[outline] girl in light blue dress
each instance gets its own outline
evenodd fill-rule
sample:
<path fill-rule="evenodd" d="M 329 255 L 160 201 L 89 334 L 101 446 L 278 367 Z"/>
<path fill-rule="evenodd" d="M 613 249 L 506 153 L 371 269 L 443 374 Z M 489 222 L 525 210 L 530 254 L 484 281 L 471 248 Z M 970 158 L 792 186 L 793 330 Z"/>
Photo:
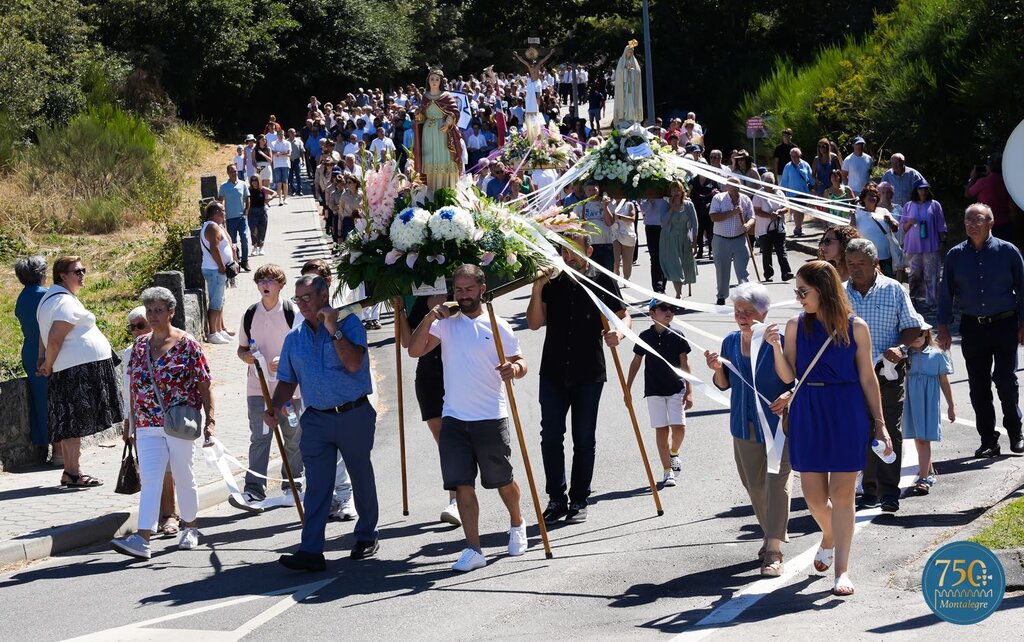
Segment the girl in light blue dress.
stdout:
<path fill-rule="evenodd" d="M 953 370 L 948 354 L 931 345 L 932 339 L 930 329 L 925 329 L 916 340 L 909 345 L 909 365 L 906 376 L 905 400 L 902 426 L 904 439 L 913 439 L 918 453 L 919 469 L 913 490 L 919 494 L 927 495 L 937 479 L 931 460 L 931 443 L 941 441 L 941 424 L 939 392 L 940 388 L 948 406 L 947 415 L 950 422 L 955 421 L 955 408 L 948 376 Z"/>

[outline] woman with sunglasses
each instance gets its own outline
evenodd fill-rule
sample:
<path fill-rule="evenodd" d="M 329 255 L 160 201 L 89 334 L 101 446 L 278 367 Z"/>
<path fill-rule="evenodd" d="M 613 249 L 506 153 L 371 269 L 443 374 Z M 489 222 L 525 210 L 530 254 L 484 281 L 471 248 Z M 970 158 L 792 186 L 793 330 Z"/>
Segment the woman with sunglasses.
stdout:
<path fill-rule="evenodd" d="M 855 523 L 855 492 L 858 472 L 865 469 L 869 441 L 872 437 L 885 444 L 885 455 L 892 453 L 892 444 L 883 418 L 879 386 L 872 362 L 871 337 L 867 324 L 853 314 L 836 270 L 825 261 L 809 261 L 798 270 L 794 292 L 804 312 L 787 321 L 784 346 L 777 324 L 768 325 L 764 340 L 773 347 L 775 368 L 780 379 L 787 384 L 799 379 L 801 386 L 791 395 L 787 436 L 792 469 L 799 472 L 804 496 L 811 514 L 822 531 L 822 540 L 814 560 L 814 568 L 821 574 L 834 565 L 835 581 L 831 592 L 838 597 L 854 594 L 854 587 L 848 575 L 850 553 Z"/>
<path fill-rule="evenodd" d="M 862 237 L 854 226 L 847 225 L 833 226 L 827 229 L 820 240 L 817 255 L 818 260 L 826 261 L 836 268 L 840 281 L 844 282 L 849 279 L 849 275 L 845 259 L 846 248 L 850 240 Z"/>
<path fill-rule="evenodd" d="M 123 420 L 122 403 L 110 343 L 96 325 L 96 317 L 88 311 L 78 298 L 78 294 L 85 285 L 86 269 L 78 256 L 63 256 L 53 263 L 53 285 L 39 303 L 36 314 L 40 332 L 40 353 L 36 375 L 48 377 L 48 432 L 55 451 L 63 455 L 64 467 L 60 482 L 61 487 L 88 488 L 102 485 L 103 481 L 83 472 L 80 466 L 81 438 L 100 432 Z"/>
<path fill-rule="evenodd" d="M 851 216 L 851 225 L 855 226 L 862 237 L 866 238 L 872 242 L 878 251 L 878 260 L 882 273 L 890 278 L 894 277 L 892 254 L 887 237 L 898 230 L 898 225 L 890 211 L 879 206 L 880 199 L 876 183 L 868 183 L 861 192 L 859 198 L 860 205 Z"/>

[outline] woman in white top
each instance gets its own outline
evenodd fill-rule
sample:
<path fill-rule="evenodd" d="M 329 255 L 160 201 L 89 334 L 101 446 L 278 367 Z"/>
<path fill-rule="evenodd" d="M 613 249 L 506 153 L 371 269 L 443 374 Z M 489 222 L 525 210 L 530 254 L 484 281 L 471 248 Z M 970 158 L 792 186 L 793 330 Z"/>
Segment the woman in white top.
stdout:
<path fill-rule="evenodd" d="M 202 269 L 208 292 L 208 320 L 209 332 L 207 342 L 217 344 L 226 344 L 232 342 L 224 325 L 223 316 L 224 297 L 227 283 L 226 266 L 237 259 L 224 226 L 225 209 L 223 204 L 217 201 L 211 201 L 205 209 L 206 219 L 200 231 L 200 237 L 202 252 Z"/>
<path fill-rule="evenodd" d="M 635 226 L 636 220 L 636 210 L 633 202 L 625 199 L 616 199 L 605 204 L 614 218 L 615 240 L 613 244 L 613 250 L 614 272 L 630 280 L 633 263 L 634 252 L 637 242 L 637 238 Z"/>
<path fill-rule="evenodd" d="M 95 316 L 87 310 L 76 295 L 85 284 L 86 269 L 78 256 L 65 256 L 56 260 L 53 266 L 53 285 L 40 302 L 36 314 L 40 332 L 40 356 L 36 374 L 48 377 L 48 428 L 50 440 L 63 455 L 64 465 L 60 486 L 86 488 L 103 485 L 102 481 L 81 471 L 80 464 L 81 438 L 100 432 L 123 420 L 122 405 L 110 343 L 97 327 Z"/>
<path fill-rule="evenodd" d="M 869 183 L 862 190 L 859 196 L 860 206 L 851 217 L 851 223 L 863 237 L 871 241 L 877 249 L 879 266 L 884 275 L 893 278 L 894 274 L 892 263 L 892 256 L 887 237 L 898 230 L 898 224 L 889 210 L 878 206 L 880 199 L 876 183 Z"/>

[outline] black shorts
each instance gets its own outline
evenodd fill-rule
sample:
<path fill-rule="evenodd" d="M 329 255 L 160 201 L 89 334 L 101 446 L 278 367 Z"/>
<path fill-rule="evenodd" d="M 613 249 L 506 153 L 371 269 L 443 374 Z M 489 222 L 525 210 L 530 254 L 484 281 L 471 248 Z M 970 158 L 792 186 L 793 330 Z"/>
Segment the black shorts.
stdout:
<path fill-rule="evenodd" d="M 421 420 L 426 421 L 431 419 L 442 417 L 443 400 L 445 391 L 443 377 L 431 376 L 422 376 L 417 374 L 415 381 L 415 392 L 421 415 Z"/>
<path fill-rule="evenodd" d="M 476 475 L 479 467 L 482 488 L 489 489 L 500 488 L 513 482 L 510 441 L 506 419 L 464 421 L 447 416 L 442 418 L 439 447 L 444 490 L 455 490 L 457 486 L 475 486 Z"/>

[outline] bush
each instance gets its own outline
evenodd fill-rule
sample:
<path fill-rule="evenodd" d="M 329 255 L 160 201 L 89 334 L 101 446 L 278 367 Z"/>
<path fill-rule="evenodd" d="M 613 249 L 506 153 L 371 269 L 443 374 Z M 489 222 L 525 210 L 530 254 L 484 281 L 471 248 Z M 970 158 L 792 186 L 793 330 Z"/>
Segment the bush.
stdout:
<path fill-rule="evenodd" d="M 79 220 L 75 227 L 87 233 L 96 234 L 110 233 L 126 226 L 126 204 L 120 197 L 100 197 L 86 199 L 80 203 L 77 209 Z"/>

